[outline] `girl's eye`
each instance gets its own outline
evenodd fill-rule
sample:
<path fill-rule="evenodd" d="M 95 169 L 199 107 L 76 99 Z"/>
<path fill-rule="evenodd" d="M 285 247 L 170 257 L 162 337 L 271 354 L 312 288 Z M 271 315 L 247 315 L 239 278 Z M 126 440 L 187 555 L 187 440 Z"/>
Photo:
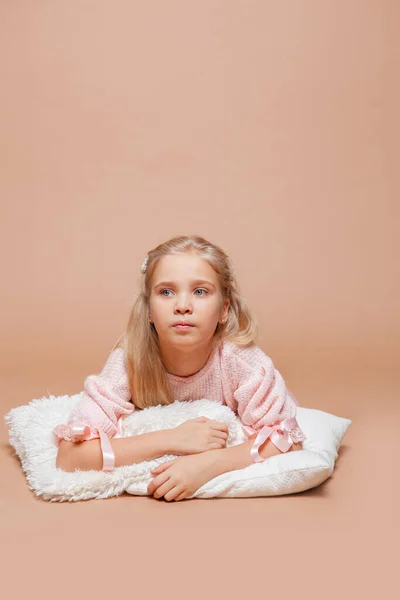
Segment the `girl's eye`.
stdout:
<path fill-rule="evenodd" d="M 168 289 L 164 289 L 160 291 L 161 295 L 165 295 L 164 292 L 172 291 Z M 195 291 L 201 291 L 205 292 L 205 294 L 208 294 L 208 291 L 204 289 L 200 288 L 199 288 Z M 204 294 L 201 294 L 201 296 L 204 295 Z M 198 295 L 200 294 L 195 294 Z M 166 297 L 168 297 L 167 295 Z"/>

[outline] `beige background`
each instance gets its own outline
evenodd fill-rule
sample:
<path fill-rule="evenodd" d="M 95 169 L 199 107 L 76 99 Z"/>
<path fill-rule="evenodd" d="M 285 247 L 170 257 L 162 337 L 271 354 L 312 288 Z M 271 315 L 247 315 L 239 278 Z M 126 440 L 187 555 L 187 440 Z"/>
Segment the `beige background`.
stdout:
<path fill-rule="evenodd" d="M 35 497 L 10 446 L 4 421 L 0 420 L 2 484 L 0 525 L 6 570 L 2 585 L 12 587 L 14 597 L 39 589 L 44 598 L 77 593 L 94 596 L 144 593 L 162 598 L 262 596 L 348 598 L 352 592 L 373 598 L 394 588 L 394 534 L 397 529 L 399 353 L 399 187 L 398 183 L 399 95 L 399 2 L 387 0 L 179 1 L 0 1 L 1 252 L 1 414 L 34 398 L 80 392 L 87 374 L 99 372 L 126 322 L 139 282 L 141 264 L 148 249 L 176 234 L 198 233 L 222 246 L 234 260 L 241 290 L 261 324 L 260 346 L 272 359 L 301 404 L 353 419 L 331 478 L 319 487 L 301 494 L 271 498 L 202 500 L 174 503 L 126 495 L 101 502 L 49 503 Z"/>

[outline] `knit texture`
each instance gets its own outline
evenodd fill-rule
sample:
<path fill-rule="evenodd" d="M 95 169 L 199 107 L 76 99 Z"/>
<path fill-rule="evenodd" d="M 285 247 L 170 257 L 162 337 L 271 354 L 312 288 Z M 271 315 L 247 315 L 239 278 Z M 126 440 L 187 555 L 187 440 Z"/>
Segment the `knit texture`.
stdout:
<path fill-rule="evenodd" d="M 212 351 L 204 367 L 192 376 L 182 377 L 167 373 L 173 399 L 180 401 L 199 400 L 205 398 L 227 405 L 237 414 L 250 433 L 257 432 L 265 425 L 272 426 L 288 418 L 296 416 L 298 402 L 288 390 L 280 373 L 274 366 L 272 360 L 259 347 L 254 344 L 246 348 L 241 348 L 230 342 L 223 342 Z M 129 386 L 123 349 L 119 348 L 111 352 L 101 374 L 88 376 L 84 382 L 84 390 L 71 413 L 67 423 L 58 425 L 53 429 L 58 445 L 61 439 L 74 442 L 99 438 L 98 429 L 102 429 L 110 439 L 118 433 L 118 421 L 135 410 Z M 71 432 L 71 424 L 77 421 L 86 424 L 85 434 L 78 437 Z M 299 429 L 298 433 L 294 432 L 294 441 L 302 441 L 306 438 Z"/>

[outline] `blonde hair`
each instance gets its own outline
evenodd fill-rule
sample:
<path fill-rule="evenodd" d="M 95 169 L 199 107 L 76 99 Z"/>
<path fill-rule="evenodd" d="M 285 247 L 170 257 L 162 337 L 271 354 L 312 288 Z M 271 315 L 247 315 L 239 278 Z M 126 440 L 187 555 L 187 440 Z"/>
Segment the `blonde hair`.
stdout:
<path fill-rule="evenodd" d="M 241 347 L 246 347 L 254 344 L 258 334 L 259 324 L 250 313 L 245 300 L 240 294 L 232 263 L 228 255 L 218 246 L 198 235 L 176 236 L 159 245 L 148 252 L 145 262 L 142 266 L 143 270 L 141 289 L 131 310 L 126 329 L 112 350 L 123 347 L 125 364 L 132 396 L 132 401 L 137 408 L 143 409 L 151 406 L 171 404 L 176 399 L 172 398 L 166 371 L 160 356 L 157 333 L 154 324 L 149 324 L 149 307 L 153 273 L 160 259 L 166 255 L 187 254 L 195 254 L 207 261 L 217 274 L 221 296 L 221 310 L 227 297 L 230 301 L 227 320 L 224 324 L 218 323 L 214 335 L 212 351 L 223 341 L 230 341 Z"/>

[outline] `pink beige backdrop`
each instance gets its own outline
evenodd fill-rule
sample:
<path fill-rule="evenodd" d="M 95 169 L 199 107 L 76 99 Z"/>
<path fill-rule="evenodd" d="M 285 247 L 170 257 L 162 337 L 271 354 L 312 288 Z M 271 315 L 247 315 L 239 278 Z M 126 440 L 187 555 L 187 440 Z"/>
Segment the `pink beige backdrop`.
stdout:
<path fill-rule="evenodd" d="M 272 359 L 301 405 L 320 409 L 354 420 L 342 446 L 333 477 L 316 489 L 296 495 L 273 498 L 201 500 L 173 503 L 128 495 L 101 502 L 51 504 L 35 497 L 10 446 L 4 421 L 0 422 L 2 482 L 0 526 L 10 583 L 15 597 L 39 589 L 44 597 L 71 597 L 71 589 L 86 594 L 147 594 L 164 598 L 264 594 L 316 598 L 350 597 L 354 589 L 368 599 L 393 589 L 391 544 L 399 523 L 395 503 L 398 481 L 396 430 L 398 419 L 400 334 L 399 303 L 399 202 L 398 159 L 399 115 L 399 3 L 388 0 L 313 0 L 93 1 L 2 1 L 0 5 L 1 333 L 1 414 L 34 398 L 80 392 L 86 375 L 100 371 L 112 346 L 124 328 L 140 281 L 140 266 L 148 250 L 173 235 L 197 233 L 219 244 L 233 258 L 242 292 L 261 324 L 259 344 Z"/>

